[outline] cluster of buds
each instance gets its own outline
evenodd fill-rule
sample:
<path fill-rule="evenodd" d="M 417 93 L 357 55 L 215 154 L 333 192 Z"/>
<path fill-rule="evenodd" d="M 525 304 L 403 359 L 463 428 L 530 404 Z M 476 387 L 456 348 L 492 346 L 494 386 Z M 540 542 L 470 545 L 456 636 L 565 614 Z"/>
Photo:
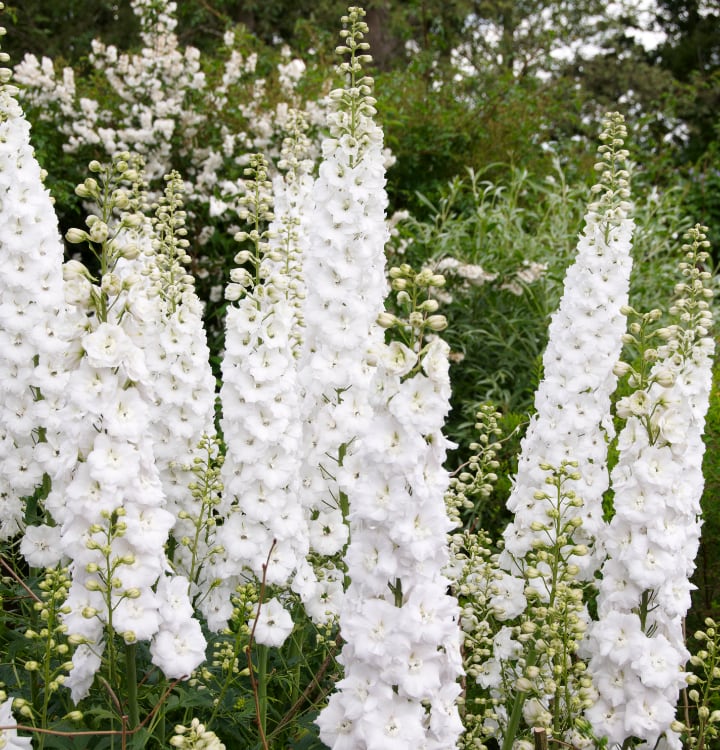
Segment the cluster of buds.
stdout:
<path fill-rule="evenodd" d="M 685 707 L 685 723 L 678 721 L 674 722 L 672 729 L 681 735 L 687 747 L 691 749 L 709 747 L 710 742 L 720 736 L 720 710 L 711 710 L 710 705 L 713 694 L 717 693 L 720 674 L 720 631 L 716 622 L 710 618 L 704 620 L 705 629 L 696 631 L 693 637 L 699 644 L 699 648 L 689 661 L 695 670 L 686 677 L 690 688 L 687 692 L 687 699 Z M 691 712 L 696 714 L 695 722 L 691 720 Z"/>
<path fill-rule="evenodd" d="M 94 284 L 97 280 L 80 260 L 69 260 L 63 267 L 66 297 L 69 304 L 88 305 L 96 310 L 101 321 L 106 321 L 109 308 L 125 287 L 125 282 L 115 270 L 119 259 L 133 260 L 139 257 L 141 249 L 137 243 L 128 240 L 128 233 L 137 232 L 145 221 L 143 210 L 144 206 L 145 187 L 141 157 L 123 151 L 116 156 L 110 164 L 101 164 L 97 161 L 90 162 L 88 169 L 98 177 L 89 177 L 74 189 L 77 195 L 90 201 L 98 208 L 98 212 L 89 214 L 86 219 L 86 230 L 75 227 L 69 229 L 64 238 L 71 244 L 87 244 L 98 264 L 101 277 L 100 286 Z"/>
<path fill-rule="evenodd" d="M 189 727 L 178 725 L 175 728 L 175 735 L 169 740 L 169 744 L 173 747 L 178 748 L 185 748 L 189 750 L 225 750 L 225 746 L 219 739 L 214 732 L 207 730 L 203 724 L 195 717 Z"/>
<path fill-rule="evenodd" d="M 624 147 L 627 131 L 622 114 L 615 112 L 606 115 L 602 122 L 602 131 L 599 137 L 602 142 L 598 149 L 599 160 L 595 165 L 595 170 L 600 173 L 600 180 L 592 189 L 592 193 L 598 196 L 598 200 L 589 204 L 588 210 L 604 216 L 605 220 L 611 225 L 626 218 L 632 207 L 630 200 L 630 174 L 625 166 L 630 154 Z"/>
<path fill-rule="evenodd" d="M 230 271 L 231 282 L 226 286 L 225 297 L 228 301 L 236 301 L 245 294 L 247 289 L 252 289 L 261 284 L 263 275 L 262 270 L 262 261 L 271 251 L 270 245 L 271 233 L 266 224 L 274 218 L 272 210 L 273 201 L 272 184 L 268 177 L 269 164 L 262 154 L 252 154 L 250 158 L 250 165 L 245 169 L 247 193 L 240 200 L 243 207 L 238 213 L 239 218 L 250 223 L 253 228 L 249 231 L 238 231 L 233 238 L 238 242 L 250 242 L 252 248 L 239 251 L 233 259 L 237 266 Z M 253 273 L 244 268 L 246 264 L 252 265 Z"/>
<path fill-rule="evenodd" d="M 426 268 L 416 273 L 407 263 L 400 266 L 391 268 L 389 272 L 392 290 L 396 292 L 397 315 L 387 311 L 378 316 L 378 324 L 385 329 L 397 329 L 403 342 L 416 352 L 421 350 L 426 335 L 439 332 L 447 328 L 447 320 L 445 316 L 437 313 L 440 304 L 431 294 L 431 289 L 445 286 L 445 277 Z"/>
<path fill-rule="evenodd" d="M 350 79 L 350 86 L 333 90 L 330 95 L 331 99 L 344 103 L 348 111 L 369 117 L 373 117 L 376 113 L 375 105 L 376 101 L 372 96 L 374 82 L 370 76 L 362 75 L 362 66 L 371 63 L 372 57 L 367 52 L 371 46 L 363 40 L 369 30 L 367 24 L 362 20 L 366 14 L 362 8 L 352 6 L 348 10 L 348 15 L 342 17 L 341 21 L 344 27 L 339 34 L 345 43 L 336 47 L 336 53 L 341 56 L 350 55 L 349 61 L 342 62 L 337 68 L 338 73 Z"/>

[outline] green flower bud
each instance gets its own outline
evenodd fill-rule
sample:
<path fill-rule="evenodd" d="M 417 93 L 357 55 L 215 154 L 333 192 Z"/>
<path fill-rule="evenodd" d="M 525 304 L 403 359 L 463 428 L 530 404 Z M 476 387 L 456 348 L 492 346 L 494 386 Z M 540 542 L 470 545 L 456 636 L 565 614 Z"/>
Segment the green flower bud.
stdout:
<path fill-rule="evenodd" d="M 85 242 L 89 240 L 89 236 L 87 232 L 78 228 L 72 228 L 66 233 L 65 237 L 68 242 L 72 244 L 77 244 Z"/>

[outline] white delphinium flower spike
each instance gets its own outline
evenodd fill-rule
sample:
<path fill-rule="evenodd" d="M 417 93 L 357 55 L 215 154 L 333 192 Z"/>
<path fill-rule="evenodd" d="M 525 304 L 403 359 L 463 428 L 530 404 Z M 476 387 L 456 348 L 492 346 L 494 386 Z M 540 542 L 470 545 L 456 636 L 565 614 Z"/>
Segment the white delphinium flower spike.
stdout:
<path fill-rule="evenodd" d="M 535 411 L 523 440 L 514 483 L 507 505 L 514 515 L 503 534 L 504 542 L 497 561 L 501 570 L 518 580 L 522 586 L 504 576 L 493 581 L 492 590 L 497 591 L 493 616 L 502 621 L 510 611 L 514 615 L 506 630 L 520 650 L 511 652 L 495 637 L 491 662 L 494 668 L 478 679 L 498 705 L 493 721 L 507 749 L 523 720 L 536 720 L 538 712 L 551 717 L 553 730 L 569 741 L 575 720 L 581 715 L 587 692 L 582 673 L 584 665 L 575 658 L 589 618 L 583 600 L 582 581 L 590 581 L 602 561 L 595 546 L 604 526 L 602 499 L 608 486 L 607 445 L 613 430 L 609 405 L 618 380 L 614 370 L 622 348 L 631 264 L 630 249 L 634 223 L 629 217 L 629 179 L 623 117 L 615 112 L 604 119 L 597 169 L 602 173 L 587 212 L 575 262 L 566 273 L 562 300 L 550 323 L 548 344 L 543 358 L 544 376 L 535 396 Z M 558 668 L 569 687 L 563 696 L 559 691 Z M 551 710 L 551 704 L 563 706 L 560 712 Z M 510 606 L 501 604 L 506 596 Z"/>
<path fill-rule="evenodd" d="M 177 572 L 187 575 L 195 593 L 202 564 L 212 549 L 211 509 L 203 506 L 190 487 L 196 479 L 193 468 L 203 457 L 214 434 L 215 400 L 215 381 L 210 364 L 210 355 L 202 318 L 202 304 L 194 290 L 194 280 L 184 266 L 189 263 L 182 196 L 183 184 L 179 174 L 173 171 L 166 179 L 166 190 L 156 206 L 153 221 L 145 224 L 142 232 L 137 233 L 138 258 L 119 263 L 116 271 L 119 277 L 130 289 L 126 306 L 125 329 L 144 354 L 152 389 L 153 410 L 150 427 L 156 461 L 166 498 L 166 508 L 175 518 L 172 535 L 177 542 L 173 562 Z"/>
<path fill-rule="evenodd" d="M 182 632 L 169 632 L 165 618 L 168 602 L 162 595 L 162 583 L 169 565 L 164 548 L 175 517 L 168 511 L 153 448 L 151 421 L 155 418 L 152 379 L 132 321 L 133 297 L 150 291 L 141 278 L 121 269 L 124 262 L 137 259 L 139 251 L 135 238 L 145 221 L 141 211 L 141 164 L 129 154 L 121 154 L 106 168 L 94 161 L 89 168 L 94 175 L 77 188 L 78 194 L 95 202 L 97 209 L 86 221 L 87 231 L 76 229 L 67 233 L 70 242 L 87 242 L 102 274 L 97 279 L 77 261 L 69 268 L 67 293 L 74 298 L 74 342 L 66 364 L 71 373 L 61 417 L 53 433 L 48 432 L 48 442 L 72 444 L 74 457 L 52 475 L 52 489 L 45 503 L 59 528 L 61 551 L 71 559 L 73 578 L 66 604 L 70 609 L 64 620 L 69 632 L 86 639 L 73 656 L 74 665 L 65 683 L 76 702 L 87 694 L 104 653 L 112 675 L 121 638 L 127 644 L 150 640 L 154 663 L 174 678 L 187 676 L 204 658 L 205 642 L 197 622 L 189 617 Z"/>
<path fill-rule="evenodd" d="M 272 586 L 287 586 L 307 552 L 307 526 L 298 501 L 301 435 L 293 342 L 297 338 L 294 293 L 290 288 L 288 249 L 270 240 L 276 231 L 265 228 L 272 217 L 272 199 L 265 158 L 258 155 L 251 157 L 244 216 L 252 225 L 251 231 L 235 235 L 239 241 L 251 243 L 252 250 L 241 250 L 234 259 L 238 265 L 231 273 L 225 296 L 230 302 L 227 313 L 225 351 L 222 364 L 223 382 L 219 396 L 222 408 L 221 428 L 227 448 L 222 469 L 224 495 L 220 510 L 223 520 L 217 531 L 217 541 L 225 549 L 216 566 L 217 585 L 203 604 L 211 629 L 223 627 L 232 612 L 230 596 L 238 584 L 250 575 Z"/>
<path fill-rule="evenodd" d="M 33 494 L 43 477 L 42 461 L 55 459 L 45 443 L 39 448 L 39 431 L 46 426 L 65 381 L 54 360 L 64 347 L 60 330 L 64 305 L 62 270 L 63 249 L 52 199 L 43 184 L 43 174 L 30 144 L 30 127 L 15 97 L 17 90 L 11 83 L 10 69 L 0 68 L 0 258 L 0 382 L 4 391 L 0 402 L 0 540 L 12 538 L 25 527 L 25 497 Z M 0 63 L 7 63 L 8 55 L 0 52 Z"/>
<path fill-rule="evenodd" d="M 449 582 L 442 572 L 448 560 L 446 536 L 450 526 L 443 501 L 449 478 L 442 466 L 447 442 L 440 431 L 449 408 L 448 346 L 436 337 L 425 346 L 424 334 L 442 329 L 445 320 L 435 314 L 432 300 L 409 313 L 399 330 L 410 329 L 411 341 L 386 345 L 380 324 L 386 287 L 383 250 L 387 237 L 381 129 L 373 122 L 372 79 L 360 76 L 366 60 L 364 10 L 350 7 L 339 52 L 350 57 L 339 69 L 349 77 L 347 89 L 332 94 L 341 103 L 315 188 L 315 226 L 304 268 L 308 292 L 304 382 L 311 411 L 307 419 L 306 491 L 311 492 L 311 518 L 330 533 L 311 535 L 311 544 L 319 554 L 339 553 L 346 540 L 333 530 L 333 515 L 349 524 L 350 538 L 344 557 L 349 585 L 339 605 L 344 678 L 317 720 L 322 740 L 331 748 L 453 748 L 462 728 L 455 702 L 460 690 L 457 679 L 461 671 L 457 601 L 446 594 Z M 430 272 L 412 280 L 422 292 L 438 278 Z M 319 601 L 311 617 L 333 612 L 333 600 Z"/>
<path fill-rule="evenodd" d="M 345 642 L 340 658 L 345 675 L 318 721 L 324 740 L 333 747 L 342 747 L 349 726 L 357 747 L 394 747 L 397 738 L 435 749 L 455 747 L 462 728 L 456 703 L 460 690 L 458 678 L 462 672 L 458 603 L 447 592 L 450 582 L 443 572 L 448 562 L 447 532 L 452 528 L 443 499 L 450 479 L 443 465 L 447 443 L 442 431 L 450 396 L 448 345 L 432 333 L 444 322 L 435 312 L 438 304 L 428 298 L 428 289 L 445 281 L 428 270 L 417 274 L 405 267 L 390 270 L 393 286 L 410 302 L 406 319 L 396 321 L 398 336 L 406 340 L 379 344 L 374 351 L 376 363 L 371 404 L 374 411 L 339 471 L 340 484 L 349 501 L 350 540 L 345 557 L 349 584 L 340 612 L 340 630 Z M 367 710 L 358 711 L 357 685 L 363 685 Z"/>
<path fill-rule="evenodd" d="M 299 365 L 299 380 L 303 395 L 303 438 L 302 497 L 310 525 L 310 544 L 318 580 L 309 575 L 300 593 L 311 619 L 321 623 L 337 615 L 344 585 L 338 557 L 347 543 L 347 498 L 337 482 L 338 469 L 371 414 L 369 351 L 382 341 L 382 331 L 376 325 L 387 289 L 384 267 L 384 247 L 387 237 L 384 216 L 387 201 L 382 150 L 383 133 L 373 120 L 375 100 L 371 96 L 372 79 L 362 75 L 362 64 L 368 56 L 363 54 L 361 10 L 355 9 L 342 22 L 354 25 L 339 51 L 351 54 L 350 62 L 341 64 L 340 72 L 348 78 L 347 88 L 330 92 L 338 110 L 329 117 L 331 136 L 323 142 L 323 158 L 314 187 L 309 244 L 303 260 L 303 275 L 308 289 L 304 307 L 305 338 Z"/>
<path fill-rule="evenodd" d="M 602 569 L 598 600 L 599 621 L 592 626 L 586 649 L 599 700 L 588 713 L 596 732 L 619 744 L 631 736 L 653 744 L 664 734 L 668 743 L 680 743 L 671 729 L 680 690 L 685 686 L 684 666 L 689 656 L 684 640 L 683 621 L 690 606 L 691 577 L 700 537 L 701 513 L 700 501 L 704 485 L 702 462 L 705 446 L 702 439 L 711 386 L 714 342 L 708 331 L 711 325 L 709 272 L 702 270 L 708 259 L 705 228 L 697 226 L 688 233 L 681 270 L 686 280 L 675 288 L 683 295 L 671 310 L 679 322 L 657 332 L 665 343 L 656 350 L 648 349 L 647 359 L 656 359 L 648 376 L 633 371 L 630 377 L 639 390 L 618 402 L 618 415 L 626 421 L 618 439 L 619 457 L 611 476 L 614 499 L 614 515 L 603 537 L 608 558 Z M 657 314 L 645 315 L 645 323 L 657 320 Z M 636 324 L 630 330 L 639 334 L 643 326 Z"/>
<path fill-rule="evenodd" d="M 630 252 L 634 222 L 629 216 L 630 209 L 627 164 L 628 152 L 622 147 L 626 132 L 622 116 L 616 113 L 607 116 L 603 123 L 597 168 L 601 173 L 600 182 L 591 190 L 597 198 L 588 208 L 575 262 L 566 273 L 562 300 L 550 323 L 548 344 L 543 358 L 544 376 L 535 395 L 535 412 L 522 443 L 515 483 L 507 504 L 515 516 L 504 533 L 505 549 L 500 562 L 510 572 L 517 569 L 514 560 L 519 560 L 531 549 L 534 540 L 544 540 L 544 532 L 532 529 L 534 523 L 545 524 L 547 505 L 535 497 L 544 491 L 546 474 L 539 464 L 559 467 L 565 461 L 576 461 L 580 477 L 573 489 L 584 505 L 577 510 L 582 522 L 573 542 L 587 544 L 590 553 L 575 560 L 583 578 L 589 579 L 602 561 L 593 554 L 594 541 L 603 528 L 602 497 L 608 486 L 607 441 L 613 430 L 609 415 L 610 399 L 618 381 L 613 369 L 620 355 L 626 320 L 622 311 L 628 300 L 629 280 L 632 263 Z"/>

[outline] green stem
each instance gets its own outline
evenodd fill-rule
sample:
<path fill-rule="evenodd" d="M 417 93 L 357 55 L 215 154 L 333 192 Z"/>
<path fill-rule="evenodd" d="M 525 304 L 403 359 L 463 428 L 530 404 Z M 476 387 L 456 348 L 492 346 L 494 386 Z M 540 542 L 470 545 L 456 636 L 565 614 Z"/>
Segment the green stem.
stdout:
<path fill-rule="evenodd" d="M 501 750 L 512 750 L 522 715 L 522 710 L 525 700 L 525 693 L 517 691 L 509 718 Z"/>
<path fill-rule="evenodd" d="M 133 731 L 139 724 L 139 711 L 137 689 L 136 648 L 136 643 L 125 644 L 125 659 L 126 669 L 129 728 Z"/>
<path fill-rule="evenodd" d="M 257 673 L 258 696 L 259 710 L 258 720 L 262 737 L 267 737 L 267 665 L 268 647 L 264 645 L 256 644 L 257 662 L 258 660 Z"/>
<path fill-rule="evenodd" d="M 306 628 L 296 628 L 292 635 L 288 657 L 291 664 L 295 662 L 294 668 L 292 672 L 291 705 L 295 704 L 301 693 L 300 687 L 302 664 L 303 646 L 305 638 Z"/>

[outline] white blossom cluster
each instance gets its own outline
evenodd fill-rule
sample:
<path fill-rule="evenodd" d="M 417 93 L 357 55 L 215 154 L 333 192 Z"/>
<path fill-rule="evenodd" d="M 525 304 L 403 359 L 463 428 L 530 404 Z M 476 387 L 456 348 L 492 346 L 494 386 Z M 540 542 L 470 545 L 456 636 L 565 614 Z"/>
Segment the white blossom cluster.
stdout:
<path fill-rule="evenodd" d="M 606 463 L 607 437 L 613 433 L 609 417 L 610 399 L 618 380 L 612 369 L 619 358 L 626 322 L 621 310 L 627 304 L 631 264 L 630 248 L 634 222 L 628 217 L 629 203 L 628 175 L 625 165 L 627 153 L 622 147 L 626 129 L 619 114 L 606 117 L 599 152 L 602 159 L 597 166 L 601 173 L 601 182 L 592 189 L 599 197 L 590 206 L 585 218 L 585 229 L 579 241 L 577 258 L 566 274 L 562 301 L 550 324 L 548 345 L 543 358 L 544 377 L 535 395 L 536 412 L 523 439 L 515 483 L 507 505 L 515 517 L 504 533 L 505 548 L 500 562 L 509 572 L 531 550 L 534 540 L 544 540 L 544 531 L 532 529 L 535 522 L 545 525 L 547 505 L 535 496 L 544 492 L 546 475 L 540 464 L 558 467 L 567 461 L 577 461 L 580 477 L 573 489 L 584 505 L 579 511 L 582 522 L 573 541 L 586 543 L 592 552 L 575 560 L 585 578 L 589 578 L 600 563 L 592 553 L 594 540 L 603 528 L 602 497 L 608 486 L 608 475 Z"/>
<path fill-rule="evenodd" d="M 573 723 L 582 711 L 589 684 L 575 655 L 588 621 L 580 581 L 591 579 L 600 562 L 594 553 L 595 541 L 604 528 L 602 498 L 608 486 L 607 439 L 612 433 L 609 402 L 617 381 L 614 369 L 622 347 L 631 263 L 629 251 L 634 222 L 629 218 L 627 152 L 622 148 L 625 129 L 620 114 L 605 118 L 598 169 L 602 171 L 600 183 L 592 190 L 599 198 L 589 206 L 576 260 L 566 273 L 563 298 L 550 324 L 549 341 L 544 357 L 544 377 L 535 396 L 536 411 L 524 436 L 508 507 L 515 515 L 503 534 L 504 542 L 488 592 L 488 575 L 480 576 L 480 597 L 503 627 L 492 637 L 491 657 L 473 669 L 478 683 L 487 691 L 495 708 L 473 721 L 487 730 L 515 736 L 522 716 L 529 725 L 552 727 L 567 741 L 574 741 Z M 551 707 L 560 701 L 565 722 L 553 719 Z M 473 617 L 465 617 L 470 637 L 476 629 Z M 480 634 L 487 645 L 490 634 Z"/>
<path fill-rule="evenodd" d="M 112 113 L 104 109 L 100 101 L 78 93 L 73 70 L 67 67 L 57 74 L 51 60 L 28 54 L 16 68 L 16 74 L 23 87 L 23 100 L 37 110 L 40 118 L 52 120 L 67 140 L 63 147 L 72 154 L 89 145 L 101 148 L 109 158 L 127 149 L 144 155 L 149 180 L 158 180 L 171 171 L 177 155 L 187 162 L 184 177 L 188 182 L 188 199 L 196 210 L 202 207 L 209 220 L 198 236 L 206 243 L 215 230 L 215 224 L 230 216 L 229 209 L 239 209 L 238 199 L 246 192 L 241 174 L 247 152 L 260 151 L 277 158 L 283 134 L 291 124 L 291 108 L 302 108 L 312 125 L 321 125 L 325 119 L 327 101 L 302 102 L 296 86 L 304 74 L 304 63 L 286 52 L 277 70 L 284 101 L 268 107 L 266 81 L 256 74 L 257 54 L 243 55 L 235 46 L 234 33 L 228 32 L 224 39 L 228 55 L 219 81 L 209 80 L 198 48 L 181 46 L 176 30 L 176 3 L 169 0 L 131 0 L 132 7 L 140 22 L 142 47 L 138 53 L 125 53 L 94 39 L 88 61 L 105 78 L 120 101 Z M 242 118 L 242 131 L 227 121 Z M 317 144 L 313 144 L 313 160 L 320 154 Z M 216 115 L 225 112 L 233 116 L 226 118 Z"/>
<path fill-rule="evenodd" d="M 66 317 L 71 343 L 63 368 L 70 375 L 56 422 L 47 432 L 47 442 L 56 455 L 53 465 L 46 467 L 53 485 L 44 505 L 56 525 L 39 527 L 23 540 L 28 559 L 49 548 L 52 559 L 44 559 L 43 565 L 53 565 L 63 555 L 71 561 L 72 582 L 66 603 L 69 611 L 64 620 L 70 633 L 83 641 L 73 655 L 73 667 L 65 683 L 76 701 L 87 695 L 106 647 L 117 633 L 128 643 L 149 639 L 153 662 L 170 677 L 187 677 L 204 658 L 205 641 L 188 597 L 188 580 L 179 576 L 168 576 L 165 543 L 176 518 L 169 511 L 154 454 L 151 422 L 156 416 L 153 379 L 131 323 L 134 314 L 147 311 L 151 300 L 139 301 L 134 296 L 149 293 L 141 276 L 121 275 L 117 264 L 134 261 L 141 251 L 132 240 L 143 221 L 130 191 L 123 183 L 138 183 L 140 175 L 122 154 L 107 168 L 91 165 L 99 180 L 90 177 L 77 189 L 81 195 L 98 200 L 98 212 L 87 219 L 88 231 L 70 230 L 70 241 L 90 241 L 104 273 L 97 280 L 81 263 L 72 260 L 65 265 L 68 295 L 74 302 Z"/>
<path fill-rule="evenodd" d="M 202 316 L 202 304 L 195 293 L 193 277 L 186 272 L 188 242 L 184 237 L 185 213 L 182 200 L 183 184 L 178 174 L 174 172 L 166 177 L 166 191 L 156 208 L 154 221 L 145 223 L 142 231 L 126 239 L 137 242 L 139 254 L 136 259 L 119 262 L 116 270 L 128 292 L 125 304 L 125 329 L 144 354 L 152 388 L 150 395 L 153 405 L 149 426 L 155 459 L 166 500 L 166 508 L 175 518 L 172 534 L 178 543 L 173 561 L 175 568 L 195 582 L 197 571 L 193 562 L 210 554 L 210 545 L 205 535 L 198 535 L 196 526 L 204 514 L 207 520 L 208 508 L 203 509 L 190 489 L 194 479 L 193 467 L 203 454 L 199 445 L 204 436 L 214 437 L 215 399 L 215 384 Z"/>
<path fill-rule="evenodd" d="M 308 288 L 305 310 L 306 336 L 300 373 L 306 399 L 304 492 L 309 494 L 311 549 L 323 556 L 343 552 L 348 586 L 341 600 L 342 578 L 321 577 L 317 584 L 335 583 L 337 592 L 325 589 L 320 600 L 327 611 L 339 611 L 340 630 L 345 643 L 339 659 L 345 674 L 317 720 L 322 741 L 332 748 L 453 748 L 462 729 L 455 702 L 460 690 L 457 679 L 461 671 L 457 601 L 446 594 L 448 581 L 441 572 L 447 563 L 447 532 L 450 526 L 443 501 L 449 478 L 442 466 L 447 442 L 440 431 L 449 407 L 448 347 L 437 338 L 423 351 L 398 343 L 386 345 L 377 319 L 384 315 L 383 302 L 387 287 L 383 251 L 388 234 L 384 220 L 386 203 L 381 131 L 373 121 L 372 79 L 360 75 L 367 45 L 361 41 L 367 30 L 361 9 L 350 8 L 340 51 L 351 59 L 339 68 L 350 79 L 347 89 L 330 94 L 340 105 L 333 122 L 332 138 L 323 144 L 324 157 L 314 191 L 313 226 L 303 268 Z"/>
<path fill-rule="evenodd" d="M 61 268 L 63 248 L 50 195 L 43 185 L 43 175 L 30 144 L 30 127 L 16 99 L 17 89 L 10 84 L 10 69 L 0 68 L 0 224 L 3 228 L 2 249 L 0 256 L 0 381 L 3 385 L 3 396 L 0 406 L 0 540 L 10 539 L 24 528 L 25 497 L 32 495 L 42 480 L 43 472 L 38 453 L 44 453 L 46 446 L 38 446 L 41 428 L 45 428 L 52 417 L 53 405 L 64 387 L 54 364 L 65 347 L 60 326 L 64 301 Z M 7 62 L 7 55 L 0 52 L 0 63 Z"/>
<path fill-rule="evenodd" d="M 684 666 L 688 658 L 682 621 L 690 606 L 690 580 L 699 543 L 704 445 L 702 438 L 711 385 L 714 341 L 707 333 L 712 320 L 707 299 L 712 293 L 705 287 L 710 275 L 697 267 L 708 258 L 703 249 L 708 244 L 700 227 L 691 230 L 682 269 L 688 281 L 678 287 L 685 295 L 674 307 L 681 321 L 659 332 L 667 342 L 657 350 L 657 360 L 646 383 L 618 403 L 618 415 L 626 421 L 618 442 L 619 458 L 611 476 L 614 499 L 614 515 L 602 538 L 608 557 L 603 566 L 598 598 L 599 621 L 593 625 L 586 648 L 590 658 L 589 667 L 600 698 L 587 714 L 598 734 L 608 737 L 611 743 L 621 744 L 629 737 L 641 738 L 652 748 L 663 734 L 668 747 L 681 748 L 680 739 L 670 730 L 679 692 L 685 685 Z"/>
<path fill-rule="evenodd" d="M 372 121 L 374 100 L 370 96 L 370 79 L 359 76 L 361 61 L 351 63 L 344 63 L 340 70 L 355 83 L 331 93 L 338 110 L 328 117 L 332 136 L 323 142 L 323 157 L 313 189 L 309 242 L 303 257 L 303 274 L 308 287 L 304 308 L 304 341 L 298 365 L 298 379 L 302 394 L 303 452 L 301 499 L 309 522 L 310 550 L 316 557 L 315 571 L 294 584 L 311 618 L 320 623 L 338 615 L 343 591 L 343 571 L 335 560 L 347 543 L 347 490 L 338 483 L 338 472 L 346 456 L 350 454 L 371 412 L 369 401 L 371 371 L 367 353 L 383 336 L 376 324 L 387 288 L 384 267 L 386 193 L 381 129 Z"/>
<path fill-rule="evenodd" d="M 448 346 L 436 337 L 420 355 L 399 342 L 378 347 L 372 402 L 374 413 L 342 468 L 349 505 L 350 542 L 345 557 L 350 581 L 340 613 L 340 625 L 345 644 L 339 660 L 344 666 L 344 676 L 318 720 L 323 741 L 333 748 L 419 747 L 440 749 L 455 747 L 462 725 L 455 702 L 461 690 L 456 678 L 462 673 L 457 599 L 447 594 L 449 582 L 442 572 L 448 561 L 447 533 L 451 527 L 443 501 L 449 478 L 443 467 L 447 442 L 440 431 L 449 408 Z"/>
<path fill-rule="evenodd" d="M 221 427 L 227 449 L 222 469 L 224 496 L 221 506 L 222 524 L 217 530 L 217 540 L 225 550 L 214 571 L 219 582 L 204 604 L 211 628 L 223 627 L 232 614 L 231 592 L 250 575 L 269 585 L 286 587 L 308 552 L 307 525 L 298 499 L 301 428 L 293 342 L 297 333 L 287 257 L 280 246 L 270 242 L 271 231 L 265 227 L 273 217 L 271 187 L 264 158 L 255 155 L 251 161 L 244 217 L 251 223 L 251 231 L 237 234 L 237 240 L 250 242 L 253 250 L 242 250 L 235 256 L 236 267 L 231 273 L 225 296 L 232 303 L 227 310 L 225 349 L 222 365 L 223 380 L 220 393 L 222 409 Z M 262 643 L 262 628 L 256 639 Z M 267 602 L 262 610 L 267 614 Z"/>

